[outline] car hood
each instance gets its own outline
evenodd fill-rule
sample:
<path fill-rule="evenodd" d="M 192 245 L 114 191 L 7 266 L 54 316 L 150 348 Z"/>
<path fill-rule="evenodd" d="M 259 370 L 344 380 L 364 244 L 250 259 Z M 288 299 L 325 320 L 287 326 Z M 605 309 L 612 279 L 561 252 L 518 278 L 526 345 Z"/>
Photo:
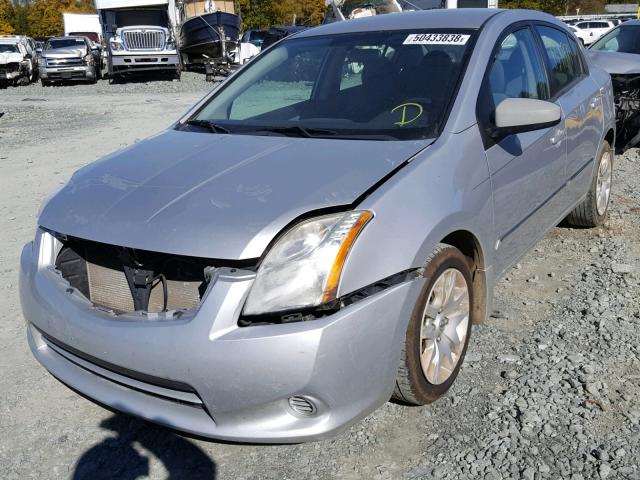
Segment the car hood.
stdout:
<path fill-rule="evenodd" d="M 640 54 L 625 53 L 587 50 L 587 52 L 590 58 L 595 65 L 605 70 L 610 74 L 640 74 Z"/>
<path fill-rule="evenodd" d="M 90 240 L 138 249 L 217 259 L 247 259 L 260 257 L 271 240 L 287 225 L 301 215 L 317 209 L 349 205 L 402 163 L 430 144 L 432 140 L 408 141 L 381 141 L 341 140 L 211 134 L 169 130 L 80 169 L 62 189 L 50 199 L 41 212 L 39 222 L 42 227 L 64 234 Z"/>
<path fill-rule="evenodd" d="M 0 64 L 6 64 L 20 62 L 23 60 L 23 56 L 19 53 L 12 53 L 2 52 L 4 53 L 0 53 Z"/>
<path fill-rule="evenodd" d="M 49 49 L 44 52 L 43 56 L 47 58 L 75 58 L 80 57 L 86 55 L 86 48 L 82 47 L 62 47 L 64 48 Z"/>

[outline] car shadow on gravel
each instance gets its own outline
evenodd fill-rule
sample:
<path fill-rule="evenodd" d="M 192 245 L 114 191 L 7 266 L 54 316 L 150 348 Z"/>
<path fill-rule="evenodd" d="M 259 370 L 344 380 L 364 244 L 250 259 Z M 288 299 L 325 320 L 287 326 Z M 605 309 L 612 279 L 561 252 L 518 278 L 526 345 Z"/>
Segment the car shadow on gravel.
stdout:
<path fill-rule="evenodd" d="M 208 480 L 216 478 L 216 465 L 200 448 L 181 436 L 169 430 L 123 414 L 116 414 L 100 423 L 101 427 L 115 433 L 89 449 L 80 458 L 71 477 L 74 480 L 104 480 L 109 479 L 130 480 L 151 477 L 150 460 L 144 452 L 150 452 L 162 463 L 170 480 Z"/>

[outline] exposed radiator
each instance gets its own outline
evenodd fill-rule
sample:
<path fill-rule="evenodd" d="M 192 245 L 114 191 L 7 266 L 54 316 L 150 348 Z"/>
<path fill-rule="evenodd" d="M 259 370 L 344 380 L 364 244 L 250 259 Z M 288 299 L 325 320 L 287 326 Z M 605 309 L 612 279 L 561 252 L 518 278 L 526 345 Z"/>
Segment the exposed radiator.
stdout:
<path fill-rule="evenodd" d="M 86 241 L 76 240 L 65 245 L 56 259 L 56 267 L 70 284 L 81 292 L 95 305 L 110 309 L 118 313 L 134 312 L 133 296 L 126 277 L 119 247 Z M 197 308 L 206 287 L 206 281 L 204 277 L 205 260 L 151 252 L 136 252 L 144 266 L 154 271 L 154 275 L 163 275 L 166 282 L 167 294 L 167 310 L 191 310 Z M 162 312 L 164 307 L 164 294 L 162 282 L 158 279 L 153 283 L 147 312 Z"/>

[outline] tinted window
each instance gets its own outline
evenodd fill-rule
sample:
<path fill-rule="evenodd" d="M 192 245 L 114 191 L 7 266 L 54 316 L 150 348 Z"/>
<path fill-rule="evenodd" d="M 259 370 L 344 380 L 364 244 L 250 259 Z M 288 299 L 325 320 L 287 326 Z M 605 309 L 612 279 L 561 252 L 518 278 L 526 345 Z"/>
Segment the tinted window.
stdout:
<path fill-rule="evenodd" d="M 593 50 L 618 52 L 640 54 L 640 26 L 623 26 L 613 30 L 594 43 L 590 48 Z"/>
<path fill-rule="evenodd" d="M 364 137 L 373 136 L 384 139 L 431 138 L 439 133 L 461 77 L 467 54 L 473 42 L 473 31 L 448 32 L 436 31 L 383 31 L 291 39 L 266 51 L 208 102 L 195 118 L 220 124 L 233 133 L 257 133 L 287 127 L 331 130 L 335 135 Z"/>
<path fill-rule="evenodd" d="M 577 54 L 571 46 L 571 43 L 567 35 L 563 32 L 554 28 L 542 26 L 538 26 L 537 29 L 543 42 L 545 52 L 547 57 L 552 85 L 552 94 L 554 95 L 582 75 L 581 63 Z"/>
<path fill-rule="evenodd" d="M 548 99 L 547 86 L 542 63 L 537 52 L 533 35 L 529 29 L 523 29 L 510 34 L 503 40 L 496 55 L 488 77 L 490 93 L 493 99 L 494 107 L 506 98 L 523 98 Z"/>

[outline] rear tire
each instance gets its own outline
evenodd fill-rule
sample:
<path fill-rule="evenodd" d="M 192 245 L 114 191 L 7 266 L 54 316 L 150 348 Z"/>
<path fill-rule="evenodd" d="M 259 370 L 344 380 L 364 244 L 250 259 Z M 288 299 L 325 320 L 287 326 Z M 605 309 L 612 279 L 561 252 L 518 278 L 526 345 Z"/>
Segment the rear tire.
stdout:
<path fill-rule="evenodd" d="M 457 248 L 439 243 L 428 259 L 424 273 L 426 281 L 414 308 L 407 330 L 402 350 L 393 398 L 407 404 L 424 405 L 432 402 L 444 395 L 454 382 L 464 359 L 471 332 L 471 314 L 475 302 L 472 285 L 472 277 L 469 260 Z"/>
<path fill-rule="evenodd" d="M 606 219 L 610 202 L 614 156 L 612 148 L 608 142 L 604 141 L 597 157 L 597 162 L 594 169 L 594 173 L 590 188 L 585 200 L 574 209 L 567 217 L 567 221 L 571 226 L 592 228 L 602 225 Z"/>

